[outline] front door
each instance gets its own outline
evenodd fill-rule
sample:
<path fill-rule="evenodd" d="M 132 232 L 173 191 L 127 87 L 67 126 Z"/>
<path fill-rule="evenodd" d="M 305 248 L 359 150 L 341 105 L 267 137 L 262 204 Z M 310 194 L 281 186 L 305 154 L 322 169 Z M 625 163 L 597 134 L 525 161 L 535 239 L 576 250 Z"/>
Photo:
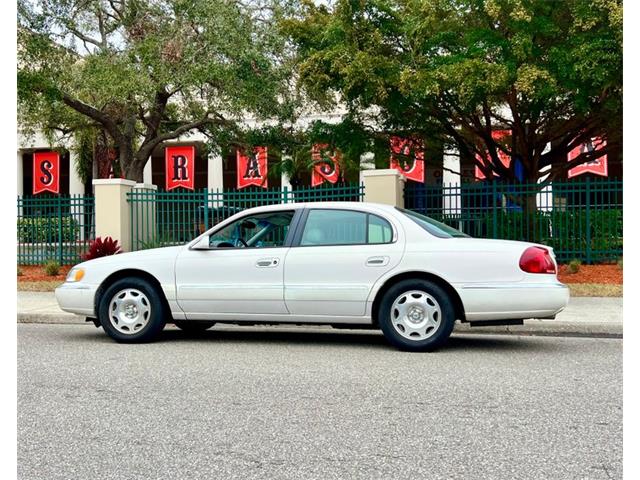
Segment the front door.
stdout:
<path fill-rule="evenodd" d="M 210 250 L 185 249 L 176 259 L 176 275 L 177 301 L 188 319 L 225 319 L 234 314 L 287 314 L 283 292 L 283 269 L 284 259 L 289 249 L 285 244 L 295 211 L 282 210 L 243 217 L 210 234 L 209 239 Z"/>
<path fill-rule="evenodd" d="M 315 208 L 309 210 L 300 239 L 289 251 L 285 264 L 285 299 L 287 307 L 291 314 L 305 315 L 360 316 L 365 315 L 367 298 L 377 280 L 400 262 L 403 252 L 403 243 L 394 233 L 391 223 L 380 216 L 363 211 Z"/>

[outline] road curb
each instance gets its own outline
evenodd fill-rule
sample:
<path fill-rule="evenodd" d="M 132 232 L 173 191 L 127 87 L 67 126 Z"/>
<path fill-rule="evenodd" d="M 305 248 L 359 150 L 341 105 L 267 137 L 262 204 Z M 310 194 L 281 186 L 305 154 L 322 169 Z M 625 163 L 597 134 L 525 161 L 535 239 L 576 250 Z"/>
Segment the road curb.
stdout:
<path fill-rule="evenodd" d="M 623 327 L 621 323 L 581 323 L 532 320 L 526 321 L 524 325 L 514 326 L 471 327 L 467 324 L 456 323 L 453 334 L 498 334 L 544 336 L 575 336 L 609 338 L 623 338 Z M 17 323 L 44 324 L 91 325 L 93 324 L 85 321 L 85 317 L 63 313 L 58 314 L 36 313 L 17 313 Z M 282 327 L 288 327 L 284 323 Z M 312 328 L 316 326 L 308 326 Z"/>

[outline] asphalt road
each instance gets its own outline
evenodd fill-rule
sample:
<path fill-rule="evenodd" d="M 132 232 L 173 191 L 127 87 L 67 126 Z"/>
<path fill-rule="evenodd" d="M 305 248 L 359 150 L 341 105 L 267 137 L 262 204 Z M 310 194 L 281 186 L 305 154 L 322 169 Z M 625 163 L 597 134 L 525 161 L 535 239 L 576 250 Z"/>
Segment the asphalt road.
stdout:
<path fill-rule="evenodd" d="M 253 478 L 328 479 L 338 478 L 387 479 L 606 479 L 622 477 L 622 340 L 616 339 L 455 335 L 447 348 L 431 354 L 401 353 L 389 347 L 378 333 L 328 330 L 256 329 L 214 329 L 197 338 L 174 329 L 166 330 L 160 342 L 146 345 L 118 345 L 92 326 L 19 324 L 18 329 L 18 474 L 20 479 L 249 479 Z"/>

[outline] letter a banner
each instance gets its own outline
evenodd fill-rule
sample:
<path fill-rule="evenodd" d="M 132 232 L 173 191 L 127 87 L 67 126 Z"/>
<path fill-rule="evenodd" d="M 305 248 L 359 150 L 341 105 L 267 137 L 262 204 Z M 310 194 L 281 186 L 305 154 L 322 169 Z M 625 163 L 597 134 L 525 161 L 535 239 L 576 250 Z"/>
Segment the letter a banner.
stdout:
<path fill-rule="evenodd" d="M 254 185 L 259 187 L 268 188 L 268 181 L 267 176 L 268 170 L 267 147 L 255 147 L 251 153 L 247 155 L 239 149 L 236 151 L 237 155 L 237 188 L 241 189 L 251 185 Z"/>
<path fill-rule="evenodd" d="M 165 164 L 166 192 L 179 187 L 183 187 L 194 191 L 195 163 L 195 146 L 170 146 L 165 148 Z"/>
<path fill-rule="evenodd" d="M 608 168 L 607 155 L 605 154 L 594 160 L 588 161 L 568 170 L 568 179 L 585 173 L 591 173 L 602 176 L 608 176 Z M 568 155 L 568 161 L 571 161 L 578 157 L 581 153 L 602 150 L 606 145 L 606 140 L 599 137 L 595 137 L 570 151 Z"/>
<path fill-rule="evenodd" d="M 425 179 L 424 152 L 424 147 L 421 141 L 413 139 L 409 139 L 395 136 L 390 137 L 390 148 L 391 152 L 390 159 L 390 168 L 398 170 L 405 178 L 418 182 L 424 183 Z"/>
<path fill-rule="evenodd" d="M 340 172 L 340 152 L 336 149 L 332 149 L 326 144 L 314 144 L 312 148 L 312 159 L 314 166 L 313 165 L 311 186 L 314 187 L 324 183 L 324 181 L 334 184 L 339 180 Z"/>
<path fill-rule="evenodd" d="M 45 191 L 49 191 L 58 195 L 60 187 L 60 163 L 59 154 L 54 151 L 48 151 L 46 152 L 37 152 L 33 154 L 33 194 L 37 194 Z"/>

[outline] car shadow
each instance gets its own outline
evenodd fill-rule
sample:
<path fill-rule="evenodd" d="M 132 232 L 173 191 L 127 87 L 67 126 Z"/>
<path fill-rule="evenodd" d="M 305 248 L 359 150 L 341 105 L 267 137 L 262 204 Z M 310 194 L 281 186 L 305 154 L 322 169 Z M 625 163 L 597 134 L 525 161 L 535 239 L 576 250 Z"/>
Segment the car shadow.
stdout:
<path fill-rule="evenodd" d="M 379 330 L 356 330 L 321 328 L 295 327 L 239 327 L 217 326 L 209 330 L 197 333 L 185 332 L 174 327 L 167 327 L 151 345 L 159 343 L 201 343 L 210 345 L 214 343 L 303 345 L 330 346 L 345 346 L 351 348 L 372 348 L 396 351 L 394 347 L 388 343 Z M 521 336 L 510 334 L 454 333 L 445 345 L 437 351 L 452 352 L 465 350 L 482 351 L 549 351 L 558 347 L 539 340 L 543 337 L 531 336 Z M 65 336 L 66 339 L 81 342 L 114 343 L 101 329 L 88 328 Z"/>

